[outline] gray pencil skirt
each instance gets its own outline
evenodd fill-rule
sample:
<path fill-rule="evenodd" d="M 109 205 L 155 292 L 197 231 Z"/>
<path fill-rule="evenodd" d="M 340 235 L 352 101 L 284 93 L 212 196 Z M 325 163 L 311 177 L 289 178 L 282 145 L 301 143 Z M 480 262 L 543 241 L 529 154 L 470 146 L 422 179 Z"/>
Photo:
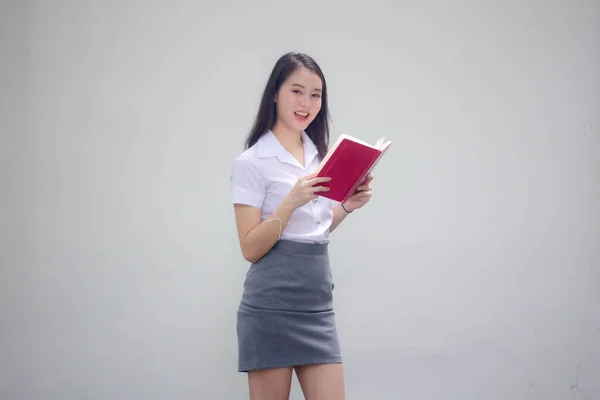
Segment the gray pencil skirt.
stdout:
<path fill-rule="evenodd" d="M 335 319 L 332 294 L 334 287 L 326 243 L 312 244 L 281 240 L 261 259 L 249 267 L 244 284 L 244 288 L 237 315 L 238 359 L 238 372 L 244 372 L 257 369 L 298 366 L 307 364 L 338 363 L 342 361 Z"/>

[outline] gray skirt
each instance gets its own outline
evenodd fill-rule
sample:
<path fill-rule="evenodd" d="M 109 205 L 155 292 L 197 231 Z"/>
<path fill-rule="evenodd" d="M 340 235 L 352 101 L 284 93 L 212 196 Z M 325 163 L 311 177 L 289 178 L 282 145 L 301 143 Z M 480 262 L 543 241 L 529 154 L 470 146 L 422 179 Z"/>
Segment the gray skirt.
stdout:
<path fill-rule="evenodd" d="M 259 369 L 326 363 L 338 363 L 342 361 L 333 307 L 333 293 L 334 286 L 329 261 L 327 243 L 312 244 L 281 240 L 261 259 L 250 266 L 245 279 L 244 288 L 237 315 L 238 359 L 238 372 L 244 372 Z"/>

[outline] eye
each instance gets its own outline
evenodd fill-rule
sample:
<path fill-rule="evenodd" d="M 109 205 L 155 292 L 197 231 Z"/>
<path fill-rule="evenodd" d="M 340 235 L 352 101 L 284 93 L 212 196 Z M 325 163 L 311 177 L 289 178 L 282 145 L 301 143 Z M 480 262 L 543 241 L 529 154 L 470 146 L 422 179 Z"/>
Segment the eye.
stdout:
<path fill-rule="evenodd" d="M 313 94 L 313 97 L 318 98 L 322 97 L 321 96 L 320 94 Z"/>
<path fill-rule="evenodd" d="M 291 90 L 294 92 L 292 93 L 301 94 L 300 90 L 294 89 L 296 90 Z"/>

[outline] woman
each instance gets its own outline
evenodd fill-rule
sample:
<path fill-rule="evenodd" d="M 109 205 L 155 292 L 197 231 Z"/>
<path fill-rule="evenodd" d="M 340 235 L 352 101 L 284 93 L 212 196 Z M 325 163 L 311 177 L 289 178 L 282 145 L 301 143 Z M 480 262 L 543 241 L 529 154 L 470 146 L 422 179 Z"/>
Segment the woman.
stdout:
<path fill-rule="evenodd" d="M 292 374 L 294 369 L 306 399 L 344 399 L 344 386 L 342 362 L 332 301 L 333 284 L 328 255 L 329 234 L 352 212 L 366 204 L 371 196 L 370 175 L 354 195 L 343 204 L 334 205 L 332 201 L 319 195 L 330 178 L 316 178 L 314 172 L 327 151 L 329 130 L 326 81 L 321 70 L 314 60 L 305 54 L 289 53 L 280 58 L 274 67 L 263 94 L 256 121 L 246 143 L 246 150 L 235 159 L 231 175 L 232 197 L 241 251 L 245 259 L 252 263 L 246 276 L 243 293 L 238 312 L 237 332 L 239 353 L 238 371 L 248 373 L 250 400 L 283 400 L 289 398 Z"/>

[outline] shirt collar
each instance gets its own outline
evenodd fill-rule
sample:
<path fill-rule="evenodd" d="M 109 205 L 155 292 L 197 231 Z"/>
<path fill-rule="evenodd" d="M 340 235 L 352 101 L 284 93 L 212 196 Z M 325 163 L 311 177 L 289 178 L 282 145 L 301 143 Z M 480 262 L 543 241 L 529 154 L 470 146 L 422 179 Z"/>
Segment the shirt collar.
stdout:
<path fill-rule="evenodd" d="M 258 156 L 262 158 L 267 157 L 277 157 L 280 161 L 299 167 L 301 167 L 293 155 L 286 150 L 280 143 L 273 133 L 270 129 L 266 134 L 261 137 L 258 142 Z M 310 138 L 307 133 L 303 131 L 302 136 L 304 151 L 305 166 L 308 167 L 318 153 L 317 147 Z"/>

